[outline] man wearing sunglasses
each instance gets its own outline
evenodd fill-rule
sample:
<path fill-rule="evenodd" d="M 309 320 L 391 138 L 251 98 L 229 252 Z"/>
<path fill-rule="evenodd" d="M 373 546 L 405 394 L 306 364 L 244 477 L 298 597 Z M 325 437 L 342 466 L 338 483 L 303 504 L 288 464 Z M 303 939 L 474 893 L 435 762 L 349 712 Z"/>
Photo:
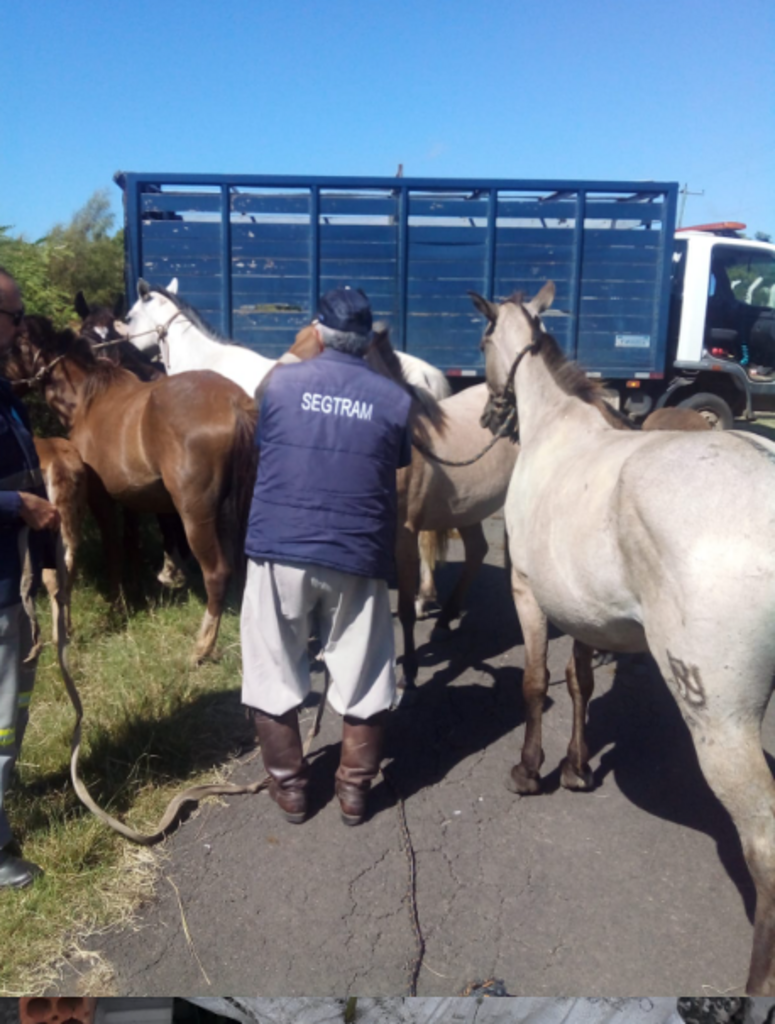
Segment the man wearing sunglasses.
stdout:
<path fill-rule="evenodd" d="M 35 676 L 35 662 L 25 662 L 32 643 L 30 624 L 21 602 L 22 576 L 29 552 L 33 565 L 41 565 L 45 535 L 39 532 L 59 528 L 59 513 L 47 500 L 25 407 L 14 395 L 8 382 L 0 375 L 0 888 L 21 888 L 30 884 L 41 871 L 38 866 L 22 859 L 13 838 L 4 805 L 4 801 L 27 722 L 29 703 Z M 0 374 L 3 359 L 23 325 L 24 309 L 18 287 L 12 276 L 0 266 Z M 28 545 L 30 530 L 34 532 Z"/>

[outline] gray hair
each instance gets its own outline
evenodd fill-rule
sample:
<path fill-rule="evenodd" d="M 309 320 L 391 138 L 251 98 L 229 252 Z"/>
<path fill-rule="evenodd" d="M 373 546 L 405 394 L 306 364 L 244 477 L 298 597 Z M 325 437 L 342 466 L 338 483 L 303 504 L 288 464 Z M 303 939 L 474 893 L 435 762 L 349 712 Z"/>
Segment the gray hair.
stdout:
<path fill-rule="evenodd" d="M 347 332 L 333 329 L 323 324 L 318 321 L 317 326 L 320 331 L 322 340 L 325 347 L 349 354 L 363 356 L 371 343 L 372 339 L 371 333 L 366 335 L 354 332 Z"/>

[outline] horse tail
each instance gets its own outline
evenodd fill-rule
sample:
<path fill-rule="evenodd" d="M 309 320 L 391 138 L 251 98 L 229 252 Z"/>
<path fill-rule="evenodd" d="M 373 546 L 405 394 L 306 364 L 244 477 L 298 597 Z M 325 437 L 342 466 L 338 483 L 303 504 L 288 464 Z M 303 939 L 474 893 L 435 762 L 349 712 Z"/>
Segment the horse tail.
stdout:
<path fill-rule="evenodd" d="M 235 419 L 233 439 L 229 455 L 228 489 L 226 499 L 223 505 L 222 533 L 232 547 L 232 566 L 235 579 L 240 590 L 243 584 L 246 564 L 245 553 L 245 540 L 258 460 L 258 452 L 255 442 L 255 435 L 258 413 L 250 399 L 245 397 L 244 402 L 235 405 Z"/>
<path fill-rule="evenodd" d="M 421 557 L 432 573 L 437 564 L 445 564 L 448 545 L 451 534 L 451 530 L 437 530 L 435 531 L 420 531 L 418 539 Z"/>

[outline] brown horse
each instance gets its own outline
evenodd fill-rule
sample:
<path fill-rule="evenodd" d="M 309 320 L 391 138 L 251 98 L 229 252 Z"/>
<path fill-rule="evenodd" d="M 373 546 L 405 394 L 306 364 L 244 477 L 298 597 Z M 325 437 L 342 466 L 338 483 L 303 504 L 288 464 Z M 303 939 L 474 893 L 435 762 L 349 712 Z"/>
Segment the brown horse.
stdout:
<path fill-rule="evenodd" d="M 118 318 L 121 314 L 123 299 L 116 303 L 113 308 L 88 304 L 83 292 L 79 290 L 74 301 L 74 307 L 82 321 L 78 333 L 87 339 L 95 355 L 105 358 L 131 372 L 142 381 L 158 380 L 166 375 L 162 362 L 153 362 L 150 357 L 124 338 Z M 186 581 L 185 562 L 190 553 L 182 523 L 178 514 L 159 514 L 157 518 L 163 538 L 164 564 L 156 579 L 167 588 L 176 588 L 184 586 Z M 136 545 L 139 529 L 136 514 L 124 508 L 125 548 L 132 558 L 135 552 L 130 545 Z"/>
<path fill-rule="evenodd" d="M 83 523 L 87 505 L 87 471 L 83 461 L 74 444 L 63 438 L 41 438 L 36 437 L 34 441 L 48 497 L 60 513 L 61 531 L 64 559 L 64 578 L 62 582 L 66 631 L 71 633 L 71 598 L 75 572 L 77 551 L 81 540 Z M 56 571 L 52 569 L 43 569 L 43 580 L 52 603 L 52 618 L 55 643 L 57 639 L 58 620 L 56 606 L 60 589 Z"/>
<path fill-rule="evenodd" d="M 256 416 L 253 403 L 239 387 L 212 372 L 200 371 L 144 383 L 126 370 L 94 356 L 87 341 L 69 332 L 48 331 L 18 338 L 6 370 L 9 379 L 35 378 L 43 384 L 47 402 L 70 432 L 70 439 L 86 464 L 92 505 L 109 551 L 117 551 L 114 511 L 115 501 L 137 512 L 180 513 L 191 550 L 202 568 L 208 603 L 193 656 L 198 663 L 211 652 L 215 643 L 233 559 L 227 555 L 225 541 L 227 534 L 239 545 L 251 496 L 255 458 L 253 438 Z M 111 587 L 116 590 L 119 578 L 117 557 L 108 564 Z"/>

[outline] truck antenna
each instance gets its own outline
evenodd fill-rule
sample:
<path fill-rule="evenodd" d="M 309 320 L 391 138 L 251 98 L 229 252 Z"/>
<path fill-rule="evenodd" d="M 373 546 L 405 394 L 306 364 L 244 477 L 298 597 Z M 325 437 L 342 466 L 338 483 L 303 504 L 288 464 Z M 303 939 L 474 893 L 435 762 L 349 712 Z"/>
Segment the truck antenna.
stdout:
<path fill-rule="evenodd" d="M 681 197 L 681 201 L 677 226 L 679 229 L 682 225 L 687 196 L 691 195 L 694 196 L 704 196 L 704 190 L 697 192 L 690 192 L 688 189 L 688 183 L 685 183 L 682 189 L 678 190 Z"/>

